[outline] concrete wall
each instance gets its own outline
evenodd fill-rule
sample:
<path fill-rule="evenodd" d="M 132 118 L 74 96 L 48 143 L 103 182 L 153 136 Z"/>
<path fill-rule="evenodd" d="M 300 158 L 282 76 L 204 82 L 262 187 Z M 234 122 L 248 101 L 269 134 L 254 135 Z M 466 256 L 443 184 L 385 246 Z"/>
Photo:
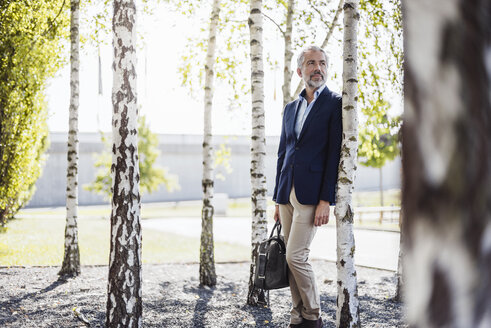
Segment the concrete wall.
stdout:
<path fill-rule="evenodd" d="M 142 202 L 157 202 L 201 199 L 202 149 L 202 135 L 159 135 L 159 146 L 161 153 L 157 164 L 168 168 L 170 173 L 178 175 L 181 189 L 170 193 L 162 186 L 158 191 L 143 196 Z M 58 206 L 65 206 L 66 172 L 66 147 L 67 137 L 66 133 L 50 133 L 51 144 L 48 153 L 48 158 L 41 177 L 36 184 L 37 190 L 27 207 Z M 231 148 L 231 164 L 233 171 L 228 174 L 223 168 L 219 167 L 216 172 L 225 176 L 225 180 L 215 179 L 215 193 L 227 193 L 232 198 L 250 196 L 250 139 L 244 136 L 234 137 L 216 136 L 213 141 L 217 145 L 225 141 Z M 79 205 L 103 204 L 108 202 L 101 197 L 80 187 L 94 180 L 96 173 L 94 166 L 94 154 L 102 151 L 103 147 L 98 133 L 81 133 L 79 137 L 80 142 L 79 179 Z M 377 190 L 379 186 L 379 170 L 365 167 L 358 165 L 355 190 Z M 272 194 L 274 186 L 276 159 L 279 137 L 267 137 L 267 148 L 266 171 L 267 178 L 268 194 Z M 400 159 L 390 163 L 383 168 L 383 182 L 384 189 L 400 188 Z"/>

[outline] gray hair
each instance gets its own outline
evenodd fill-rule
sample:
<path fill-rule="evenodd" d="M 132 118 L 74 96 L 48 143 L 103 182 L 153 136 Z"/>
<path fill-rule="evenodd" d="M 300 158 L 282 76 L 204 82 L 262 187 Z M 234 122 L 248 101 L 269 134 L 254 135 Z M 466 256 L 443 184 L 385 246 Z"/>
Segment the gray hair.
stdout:
<path fill-rule="evenodd" d="M 318 51 L 323 53 L 326 60 L 326 66 L 328 65 L 329 59 L 325 51 L 321 48 L 314 45 L 310 45 L 312 46 L 305 47 L 300 53 L 297 58 L 297 68 L 301 68 L 304 60 L 305 54 L 306 53 L 310 51 Z"/>

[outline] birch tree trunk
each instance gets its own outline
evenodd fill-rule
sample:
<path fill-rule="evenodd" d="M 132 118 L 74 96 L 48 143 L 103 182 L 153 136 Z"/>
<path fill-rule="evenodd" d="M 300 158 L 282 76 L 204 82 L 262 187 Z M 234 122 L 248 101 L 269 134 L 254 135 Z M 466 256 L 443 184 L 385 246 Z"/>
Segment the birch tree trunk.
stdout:
<path fill-rule="evenodd" d="M 379 167 L 379 183 L 380 201 L 380 206 L 384 207 L 384 199 L 383 178 L 383 167 Z M 383 216 L 383 214 L 381 214 L 381 219 Z"/>
<path fill-rule="evenodd" d="M 335 210 L 337 233 L 337 263 L 338 285 L 336 327 L 360 327 L 359 306 L 356 273 L 354 261 L 355 242 L 353 232 L 353 223 L 354 213 L 352 203 L 352 193 L 354 184 L 358 144 L 357 140 L 358 134 L 357 127 L 358 123 L 357 112 L 357 26 L 359 18 L 358 9 L 359 0 L 346 0 L 344 5 L 343 76 L 342 110 L 343 132 L 337 190 L 337 200 Z"/>
<path fill-rule="evenodd" d="M 251 0 L 250 5 L 251 10 L 248 22 L 250 33 L 251 82 L 252 110 L 251 160 L 251 183 L 252 189 L 251 193 L 252 209 L 252 229 L 251 244 L 252 248 L 250 277 L 249 282 L 249 290 L 247 304 L 252 305 L 258 305 L 258 301 L 264 302 L 264 294 L 254 289 L 254 270 L 260 242 L 267 238 L 267 202 L 266 198 L 267 188 L 266 184 L 265 163 L 266 150 L 265 129 L 264 96 L 264 84 L 262 32 L 262 0 Z"/>
<path fill-rule="evenodd" d="M 114 50 L 112 99 L 113 107 L 113 138 L 111 175 L 113 183 L 112 198 L 110 256 L 108 282 L 108 294 L 106 316 L 106 327 L 142 327 L 142 321 L 141 229 L 140 218 L 139 168 L 138 157 L 138 120 L 136 76 L 136 8 L 133 0 L 114 0 L 113 25 L 113 46 Z"/>
<path fill-rule="evenodd" d="M 77 224 L 78 210 L 78 164 L 79 154 L 78 127 L 79 87 L 79 0 L 71 0 L 70 5 L 71 20 L 70 37 L 71 46 L 70 61 L 70 91 L 69 124 L 67 151 L 67 163 L 66 211 L 67 212 L 65 232 L 64 257 L 61 269 L 58 275 L 65 276 L 76 276 L 80 274 L 80 258 L 78 240 L 78 228 Z"/>
<path fill-rule="evenodd" d="M 205 68 L 206 78 L 205 76 L 204 117 L 203 165 L 203 177 L 202 182 L 203 196 L 202 219 L 202 225 L 200 249 L 200 265 L 199 272 L 201 285 L 210 286 L 216 285 L 216 276 L 214 254 L 213 219 L 214 209 L 212 203 L 214 188 L 213 168 L 212 145 L 212 115 L 213 87 L 215 55 L 216 40 L 220 9 L 220 0 L 214 0 L 211 15 L 208 45 Z"/>
<path fill-rule="evenodd" d="M 412 327 L 490 327 L 491 323 L 491 108 L 490 100 L 491 56 L 491 7 L 489 1 L 447 0 L 417 1 L 405 0 L 403 6 L 405 53 L 404 82 L 405 106 L 403 130 L 403 201 L 405 296 L 408 323 Z"/>
<path fill-rule="evenodd" d="M 402 209 L 400 212 L 399 222 L 400 236 L 399 254 L 398 257 L 398 265 L 396 274 L 397 282 L 396 293 L 394 297 L 394 301 L 401 302 L 403 299 L 403 295 L 404 278 L 403 273 L 404 275 L 403 266 L 403 259 L 404 231 L 402 225 L 403 220 L 402 213 Z"/>
<path fill-rule="evenodd" d="M 294 9 L 295 0 L 289 0 L 288 3 L 287 13 L 286 20 L 286 26 L 284 35 L 284 76 L 282 89 L 283 95 L 283 110 L 288 103 L 292 101 L 291 90 L 291 80 L 293 72 L 291 67 L 291 63 L 293 55 L 292 48 L 292 25 Z"/>

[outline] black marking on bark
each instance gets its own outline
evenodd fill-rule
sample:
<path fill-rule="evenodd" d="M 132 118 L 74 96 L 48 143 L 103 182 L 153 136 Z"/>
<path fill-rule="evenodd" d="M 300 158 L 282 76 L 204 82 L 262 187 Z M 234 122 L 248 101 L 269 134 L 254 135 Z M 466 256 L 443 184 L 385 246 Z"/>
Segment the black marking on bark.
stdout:
<path fill-rule="evenodd" d="M 343 268 L 344 266 L 346 262 L 345 263 L 344 259 L 341 259 L 340 264 Z"/>
<path fill-rule="evenodd" d="M 351 326 L 351 323 L 353 319 L 351 315 L 350 308 L 350 295 L 347 289 L 345 288 L 343 289 L 344 301 L 341 309 L 340 318 L 340 323 L 339 327 L 342 328 L 346 328 Z"/>
<path fill-rule="evenodd" d="M 354 214 L 351 207 L 352 206 L 348 206 L 346 213 L 346 214 L 342 219 L 343 222 L 347 222 L 352 224 L 354 221 Z M 353 248 L 352 251 L 354 252 Z"/>
<path fill-rule="evenodd" d="M 475 1 L 460 1 L 460 11 L 464 24 L 458 23 L 452 25 L 452 31 L 456 30 L 462 34 L 462 40 L 460 45 L 454 49 L 454 56 L 462 79 L 460 93 L 465 106 L 464 120 L 459 120 L 457 140 L 466 144 L 456 148 L 465 147 L 466 154 L 461 154 L 462 160 L 460 168 L 466 174 L 456 173 L 463 176 L 469 181 L 461 190 L 461 194 L 454 197 L 464 203 L 466 199 L 471 202 L 466 204 L 470 210 L 469 219 L 464 222 L 464 237 L 472 254 L 478 254 L 481 250 L 481 243 L 487 222 L 485 218 L 489 218 L 491 198 L 489 190 L 490 176 L 490 162 L 491 118 L 489 114 L 491 106 L 489 95 L 491 80 L 489 74 L 490 65 L 485 56 L 489 53 L 491 24 L 489 17 L 491 13 L 489 2 L 473 0 Z M 486 270 L 489 274 L 489 266 Z"/>
<path fill-rule="evenodd" d="M 209 188 L 213 188 L 214 186 L 214 181 L 211 179 L 203 179 L 202 182 L 202 189 L 205 194 L 206 192 Z"/>
<path fill-rule="evenodd" d="M 451 302 L 451 290 L 445 272 L 435 265 L 433 269 L 433 274 L 432 281 L 433 287 L 429 303 L 430 304 L 429 309 L 430 325 L 437 327 L 451 326 L 453 314 Z"/>
<path fill-rule="evenodd" d="M 254 243 L 252 246 L 252 250 L 250 270 L 249 285 L 249 289 L 247 299 L 247 304 L 253 306 L 258 306 L 262 304 L 266 303 L 265 295 L 263 290 L 258 289 L 254 287 L 254 281 L 255 265 L 258 254 L 259 248 L 259 243 Z"/>
<path fill-rule="evenodd" d="M 351 3 L 345 2 L 344 7 L 343 5 L 343 10 L 352 9 L 354 9 L 354 7 Z"/>
<path fill-rule="evenodd" d="M 344 184 L 350 184 L 351 182 L 351 180 L 345 177 L 341 177 L 340 179 L 339 177 L 339 182 L 343 183 Z"/>

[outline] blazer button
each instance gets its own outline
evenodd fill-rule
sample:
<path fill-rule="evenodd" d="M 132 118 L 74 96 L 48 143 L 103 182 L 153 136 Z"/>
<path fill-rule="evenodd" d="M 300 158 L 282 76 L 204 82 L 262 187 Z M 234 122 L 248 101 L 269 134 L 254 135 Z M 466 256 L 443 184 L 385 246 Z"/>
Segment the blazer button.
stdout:
<path fill-rule="evenodd" d="M 295 150 L 299 150 L 301 148 L 297 146 L 296 145 Z"/>

